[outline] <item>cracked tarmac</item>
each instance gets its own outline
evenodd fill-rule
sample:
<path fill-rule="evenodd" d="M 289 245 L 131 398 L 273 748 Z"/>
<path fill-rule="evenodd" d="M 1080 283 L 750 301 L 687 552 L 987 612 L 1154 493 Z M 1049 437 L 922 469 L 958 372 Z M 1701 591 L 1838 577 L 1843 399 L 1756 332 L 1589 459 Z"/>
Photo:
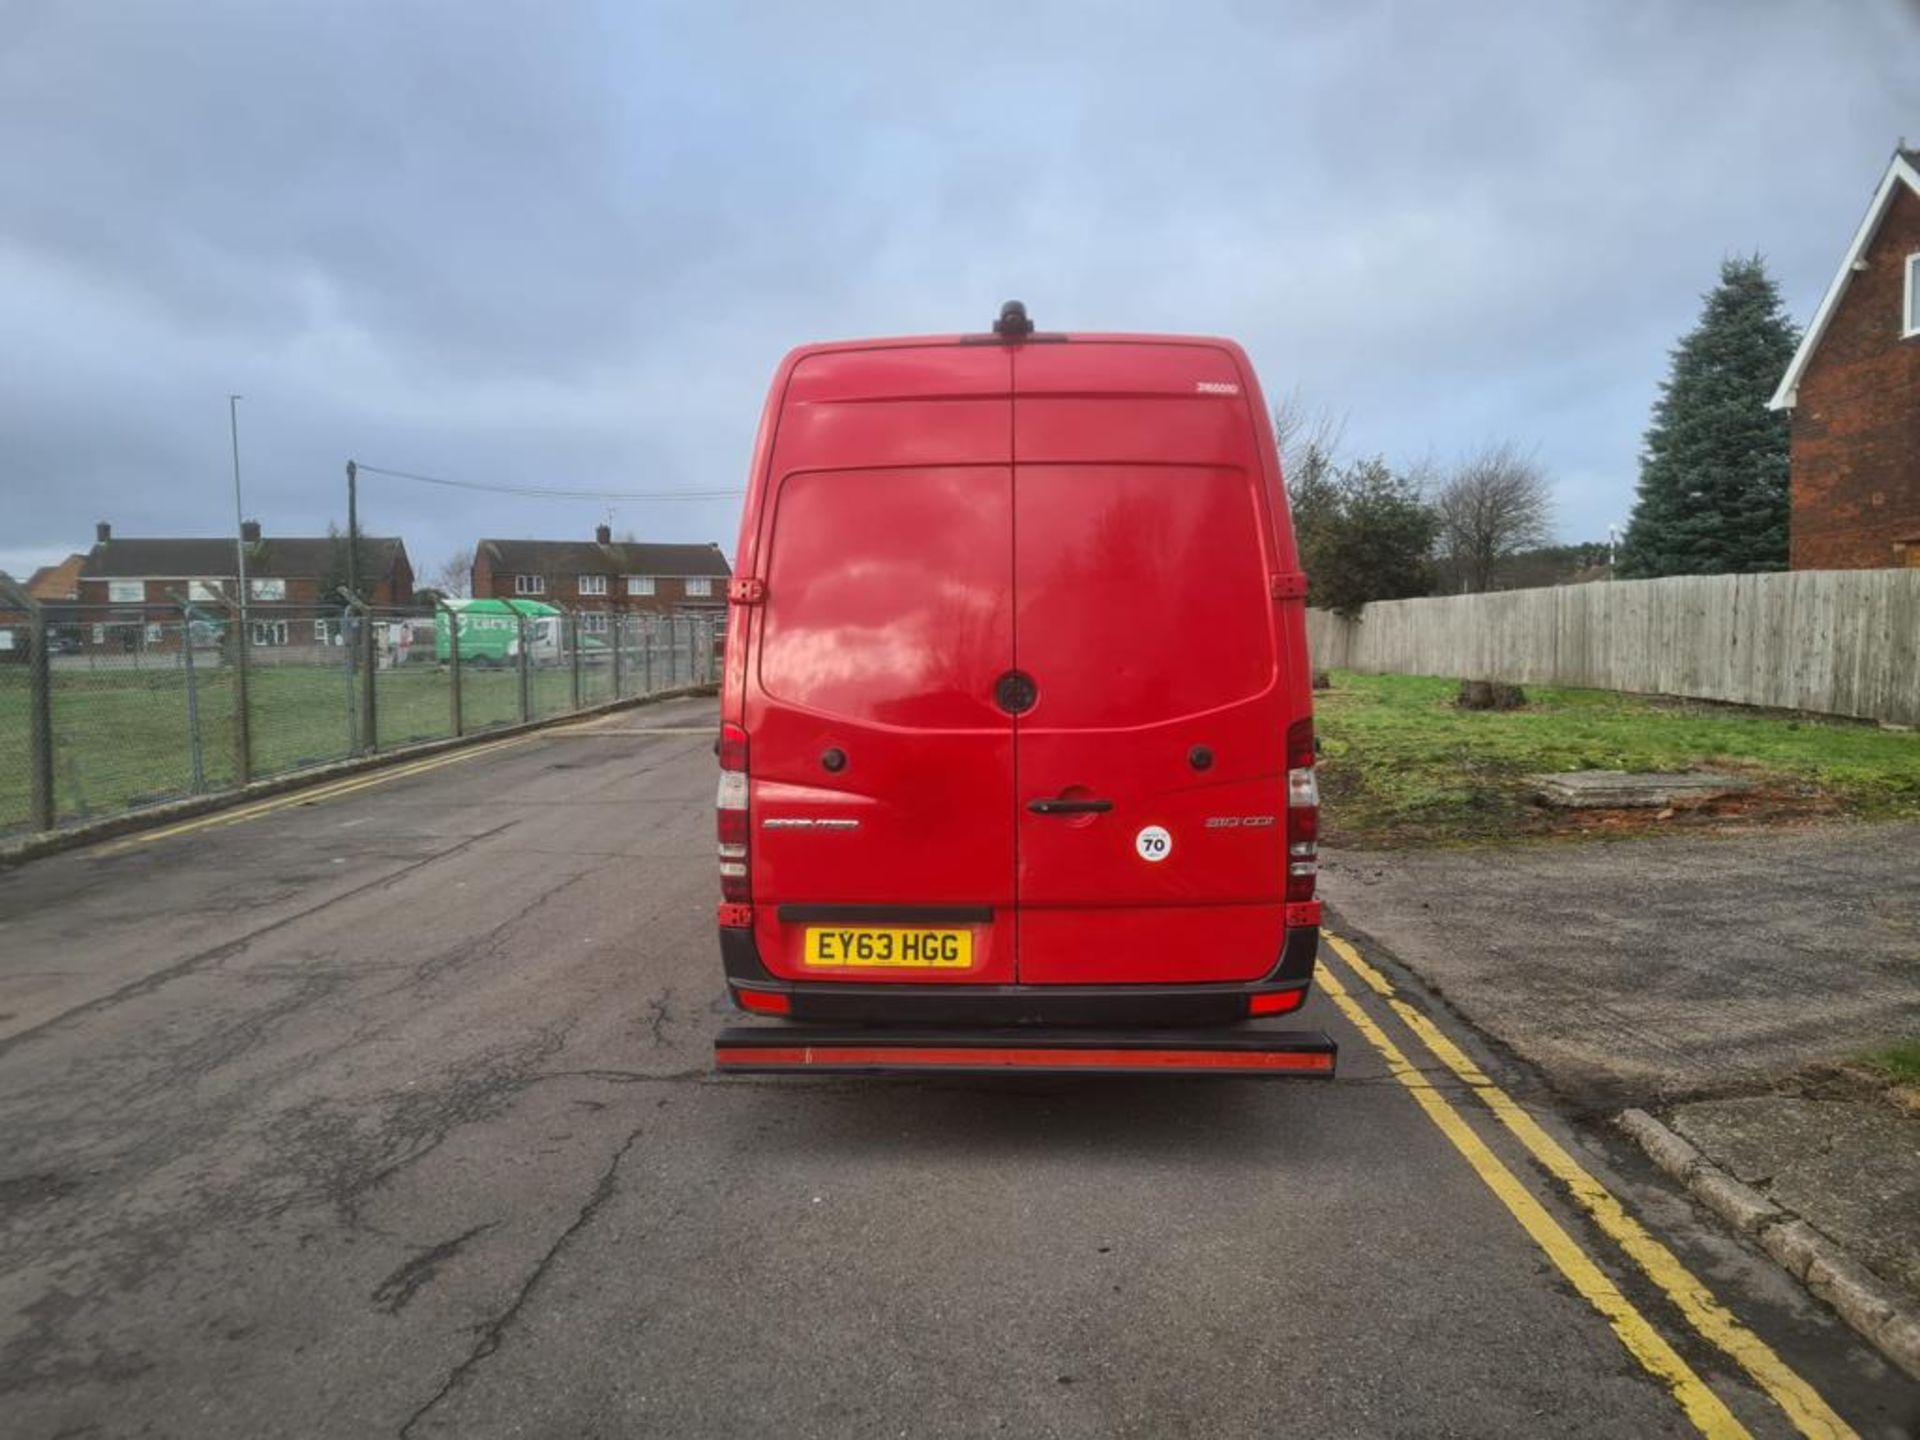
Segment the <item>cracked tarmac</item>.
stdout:
<path fill-rule="evenodd" d="M 1336 1085 L 1130 1080 L 715 1081 L 707 1053 L 726 1006 L 712 933 L 712 701 L 677 701 L 355 794 L 101 855 L 82 851 L 0 874 L 0 1434 L 189 1435 L 1253 1435 L 1290 1427 L 1327 1435 L 1652 1435 L 1689 1433 L 1673 1401 L 1638 1371 L 1323 1000 L 1305 1016 L 1343 1043 Z M 1585 1158 L 1875 1435 L 1914 1393 L 1780 1278 L 1601 1138 L 1563 1131 Z M 1737 1379 L 1714 1374 L 1756 1435 L 1786 1434 Z"/>

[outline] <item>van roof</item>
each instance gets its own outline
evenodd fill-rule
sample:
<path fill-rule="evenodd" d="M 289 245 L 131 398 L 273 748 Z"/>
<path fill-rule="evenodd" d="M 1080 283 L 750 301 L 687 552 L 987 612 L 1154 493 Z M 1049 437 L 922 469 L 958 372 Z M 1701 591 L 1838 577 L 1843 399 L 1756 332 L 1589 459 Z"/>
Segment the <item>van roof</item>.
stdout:
<path fill-rule="evenodd" d="M 1237 341 L 1217 336 L 1119 332 L 1082 332 L 1060 333 L 1038 332 L 1021 340 L 1005 340 L 989 332 L 889 337 L 813 342 L 796 347 L 786 357 L 787 366 L 813 355 L 876 350 L 930 348 L 949 346 L 994 346 L 1037 347 L 1076 343 L 1129 344 L 1147 346 L 1192 346 L 1222 349 L 1240 355 L 1245 353 Z"/>

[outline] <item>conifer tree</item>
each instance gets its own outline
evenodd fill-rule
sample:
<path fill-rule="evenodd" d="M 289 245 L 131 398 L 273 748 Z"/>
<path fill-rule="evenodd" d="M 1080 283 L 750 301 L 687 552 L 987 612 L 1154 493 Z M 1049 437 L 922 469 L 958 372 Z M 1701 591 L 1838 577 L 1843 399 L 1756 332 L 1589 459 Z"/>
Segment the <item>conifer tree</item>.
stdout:
<path fill-rule="evenodd" d="M 1786 414 L 1765 407 L 1792 357 L 1798 336 L 1760 256 L 1723 261 L 1719 286 L 1707 296 L 1700 321 L 1678 344 L 1645 438 L 1637 496 L 1616 571 L 1624 578 L 1782 570 L 1788 562 L 1788 431 Z"/>

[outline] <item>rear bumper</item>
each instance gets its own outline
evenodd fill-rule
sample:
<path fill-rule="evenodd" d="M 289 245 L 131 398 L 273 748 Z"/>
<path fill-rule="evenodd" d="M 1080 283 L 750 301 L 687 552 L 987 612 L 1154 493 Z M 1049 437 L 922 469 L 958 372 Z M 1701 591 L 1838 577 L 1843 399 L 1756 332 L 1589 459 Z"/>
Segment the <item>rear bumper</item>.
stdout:
<path fill-rule="evenodd" d="M 1247 1076 L 1266 1078 L 1332 1078 L 1338 1054 L 1334 1042 L 1322 1032 L 1259 1029 L 1114 1031 L 1024 1027 L 930 1032 L 918 1029 L 738 1027 L 721 1032 L 714 1045 L 716 1069 L 724 1073 L 897 1073 L 1020 1074 L 1043 1073 Z"/>
<path fill-rule="evenodd" d="M 1214 1026 L 1248 1020 L 1252 997 L 1308 990 L 1319 950 L 1317 927 L 1290 927 L 1273 970 L 1259 980 L 1245 983 L 1180 985 L 1066 986 L 866 985 L 833 981 L 794 982 L 776 978 L 763 966 L 750 929 L 723 927 L 719 930 L 722 959 L 731 998 L 742 1009 L 767 1014 L 771 1005 L 743 1003 L 742 992 L 758 997 L 783 997 L 781 1013 L 792 1020 L 821 1023 L 953 1026 Z"/>

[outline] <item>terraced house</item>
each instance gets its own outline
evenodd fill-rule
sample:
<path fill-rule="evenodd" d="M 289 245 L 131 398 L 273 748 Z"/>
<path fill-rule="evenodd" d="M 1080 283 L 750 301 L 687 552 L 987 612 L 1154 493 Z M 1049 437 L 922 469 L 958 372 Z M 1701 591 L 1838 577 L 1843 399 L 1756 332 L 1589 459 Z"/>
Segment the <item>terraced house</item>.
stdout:
<path fill-rule="evenodd" d="M 236 543 L 233 538 L 115 538 L 109 522 L 97 524 L 96 542 L 79 568 L 77 614 L 81 643 L 90 650 L 126 651 L 177 648 L 183 611 L 175 596 L 208 607 L 208 616 L 221 616 L 238 591 Z M 331 592 L 344 576 L 344 542 L 336 537 L 263 537 L 258 521 L 243 524 L 241 538 L 247 553 L 249 640 L 254 649 L 269 650 L 333 643 L 339 635 L 341 605 Z M 399 538 L 360 536 L 361 587 L 376 607 L 405 605 L 411 600 L 415 578 L 403 543 Z"/>
<path fill-rule="evenodd" d="M 584 633 L 606 633 L 612 615 L 622 613 L 661 615 L 724 614 L 731 569 L 718 544 L 613 541 L 610 526 L 600 525 L 591 541 L 484 539 L 476 543 L 471 592 L 477 598 L 536 600 L 581 612 Z"/>

